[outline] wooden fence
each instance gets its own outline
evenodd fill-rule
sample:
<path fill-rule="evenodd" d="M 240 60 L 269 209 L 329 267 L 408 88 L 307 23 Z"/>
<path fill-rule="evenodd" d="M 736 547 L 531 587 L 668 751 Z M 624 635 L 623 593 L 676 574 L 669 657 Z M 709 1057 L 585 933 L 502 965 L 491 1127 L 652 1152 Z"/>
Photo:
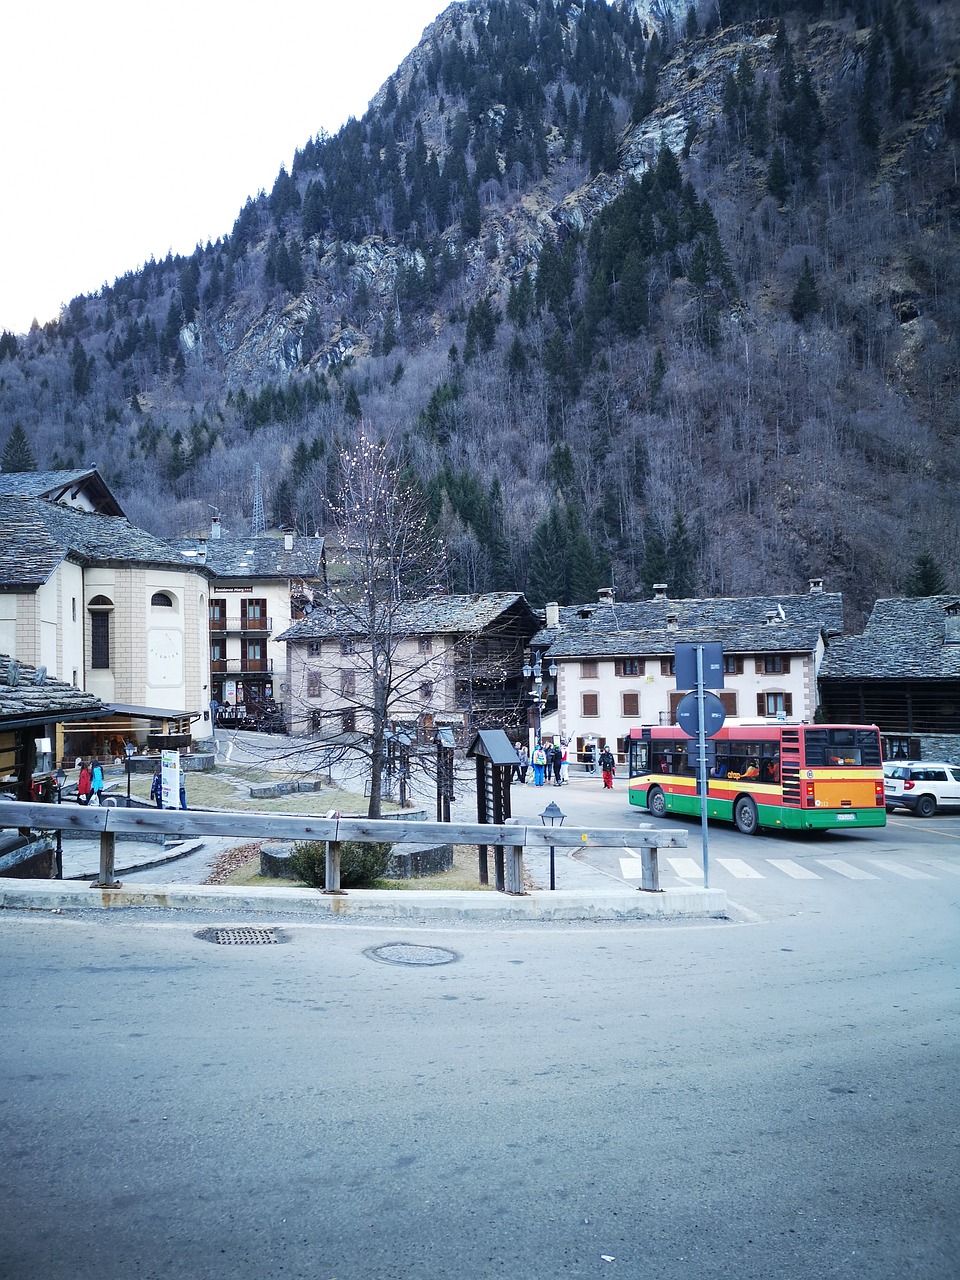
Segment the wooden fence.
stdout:
<path fill-rule="evenodd" d="M 250 812 L 99 807 L 0 801 L 0 829 L 73 830 L 100 836 L 100 869 L 97 887 L 115 887 L 115 840 L 118 835 L 149 832 L 180 838 L 207 836 L 325 842 L 327 849 L 325 893 L 340 892 L 339 848 L 342 841 L 491 846 L 498 851 L 497 886 L 512 894 L 523 894 L 523 848 L 572 850 L 595 847 L 639 849 L 643 863 L 641 890 L 659 891 L 657 852 L 659 848 L 686 848 L 686 831 L 635 827 L 630 828 L 524 825 L 512 818 L 504 825 L 379 820 L 364 818 L 318 817 Z"/>

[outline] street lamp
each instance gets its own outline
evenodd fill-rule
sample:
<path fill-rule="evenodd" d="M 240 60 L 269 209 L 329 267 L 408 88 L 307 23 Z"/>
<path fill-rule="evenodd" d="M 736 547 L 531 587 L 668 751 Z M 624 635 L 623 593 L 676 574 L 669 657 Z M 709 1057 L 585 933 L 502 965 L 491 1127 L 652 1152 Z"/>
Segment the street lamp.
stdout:
<path fill-rule="evenodd" d="M 63 876 L 62 849 L 62 830 L 58 827 L 56 831 L 56 847 L 55 851 L 56 865 L 56 879 L 62 880 Z M 66 780 L 66 775 L 62 765 L 55 771 L 54 778 L 57 790 L 57 801 L 58 805 L 62 803 L 62 790 Z"/>
<path fill-rule="evenodd" d="M 127 807 L 130 808 L 131 794 L 131 776 L 132 758 L 135 752 L 135 745 L 129 741 L 125 743 L 127 782 Z"/>
<path fill-rule="evenodd" d="M 550 827 L 561 826 L 566 816 L 555 802 L 551 801 L 540 815 L 541 821 L 544 826 L 550 825 Z M 555 850 L 552 844 L 549 849 L 550 890 L 555 890 Z"/>
<path fill-rule="evenodd" d="M 539 744 L 541 736 L 543 685 L 542 658 L 542 651 L 536 650 L 533 656 L 533 662 L 528 661 L 524 663 L 522 670 L 524 678 L 533 680 L 533 688 L 531 695 L 536 711 L 535 742 Z M 547 672 L 554 680 L 558 672 L 556 664 L 552 660 Z"/>

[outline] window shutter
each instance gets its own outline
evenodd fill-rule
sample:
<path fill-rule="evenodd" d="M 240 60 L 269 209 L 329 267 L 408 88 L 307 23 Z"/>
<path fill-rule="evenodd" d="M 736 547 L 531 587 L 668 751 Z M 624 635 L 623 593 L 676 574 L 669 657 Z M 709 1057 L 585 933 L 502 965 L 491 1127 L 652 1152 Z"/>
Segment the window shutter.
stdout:
<path fill-rule="evenodd" d="M 793 712 L 792 693 L 787 692 L 783 694 L 784 700 L 784 714 L 787 716 L 792 716 Z"/>
<path fill-rule="evenodd" d="M 782 661 L 781 670 L 784 675 L 790 672 L 790 664 L 791 660 L 789 656 L 783 656 Z"/>
<path fill-rule="evenodd" d="M 623 693 L 623 715 L 626 717 L 639 717 L 639 693 Z"/>
<path fill-rule="evenodd" d="M 757 693 L 757 712 L 758 716 L 766 716 L 766 701 L 764 693 Z"/>
<path fill-rule="evenodd" d="M 737 716 L 737 695 L 736 691 L 720 691 L 719 696 L 725 712 L 728 717 Z"/>
<path fill-rule="evenodd" d="M 598 695 L 595 693 L 584 693 L 582 696 L 582 714 L 585 716 L 596 716 L 599 714 L 598 705 Z"/>
<path fill-rule="evenodd" d="M 755 660 L 755 668 L 756 674 L 761 675 L 765 673 L 765 662 L 762 657 Z"/>
<path fill-rule="evenodd" d="M 671 691 L 669 695 L 669 703 L 670 723 L 673 724 L 677 723 L 677 710 L 680 702 L 685 695 L 682 691 Z"/>

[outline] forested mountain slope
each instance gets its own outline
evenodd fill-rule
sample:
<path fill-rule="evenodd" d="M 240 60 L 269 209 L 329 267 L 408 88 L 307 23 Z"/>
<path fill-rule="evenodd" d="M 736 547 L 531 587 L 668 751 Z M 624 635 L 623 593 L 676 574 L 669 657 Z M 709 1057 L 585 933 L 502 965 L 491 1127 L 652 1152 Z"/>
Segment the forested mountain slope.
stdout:
<path fill-rule="evenodd" d="M 611 579 L 622 597 L 667 581 L 673 596 L 802 590 L 813 575 L 846 594 L 854 615 L 902 587 L 918 554 L 929 551 L 954 589 L 958 583 L 958 251 L 960 104 L 956 7 L 927 0 L 727 4 L 657 14 L 623 0 L 468 0 L 443 12 L 363 115 L 334 136 L 309 139 L 269 192 L 248 200 L 226 240 L 148 266 L 67 307 L 58 322 L 0 338 L 0 444 L 19 423 L 43 469 L 98 463 L 134 522 L 163 535 L 204 527 L 214 506 L 231 528 L 249 528 L 256 465 L 261 467 L 268 520 L 322 532 L 339 449 L 361 418 L 401 446 L 451 553 L 451 590 L 525 589 L 533 603 L 583 601 Z"/>

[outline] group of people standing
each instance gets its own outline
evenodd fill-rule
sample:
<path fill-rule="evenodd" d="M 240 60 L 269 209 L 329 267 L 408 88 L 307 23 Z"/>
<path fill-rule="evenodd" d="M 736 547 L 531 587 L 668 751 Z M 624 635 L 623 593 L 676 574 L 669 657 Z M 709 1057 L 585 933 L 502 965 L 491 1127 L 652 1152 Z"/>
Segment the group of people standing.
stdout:
<path fill-rule="evenodd" d="M 569 782 L 569 762 L 568 755 L 569 739 L 560 738 L 546 743 L 537 742 L 531 753 L 520 741 L 513 744 L 519 760 L 513 767 L 513 778 L 522 784 L 526 784 L 528 771 L 532 769 L 532 781 L 535 787 L 552 784 L 559 786 Z M 602 775 L 604 788 L 612 789 L 616 770 L 615 757 L 608 746 L 604 746 L 597 757 L 595 748 L 589 759 L 599 765 Z M 588 772 L 592 770 L 588 764 Z"/>
<path fill-rule="evenodd" d="M 98 758 L 94 757 L 90 760 L 81 759 L 79 763 L 79 771 L 77 787 L 77 802 L 82 805 L 89 805 L 95 796 L 98 805 L 102 805 L 102 795 L 104 787 L 104 776 L 102 766 Z"/>

